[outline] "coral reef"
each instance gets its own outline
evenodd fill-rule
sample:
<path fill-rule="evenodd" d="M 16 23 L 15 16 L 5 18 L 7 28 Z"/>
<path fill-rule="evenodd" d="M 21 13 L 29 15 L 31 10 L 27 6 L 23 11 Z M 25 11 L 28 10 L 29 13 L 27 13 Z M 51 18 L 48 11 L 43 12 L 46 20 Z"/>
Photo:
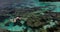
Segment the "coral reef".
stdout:
<path fill-rule="evenodd" d="M 38 0 L 35 1 L 34 0 L 29 0 L 29 1 L 28 0 L 15 0 L 16 2 L 14 2 L 14 0 L 13 1 L 11 0 L 12 2 L 11 3 L 9 1 L 6 0 L 8 3 L 5 4 L 3 5 L 3 4 L 1 4 L 1 8 L 0 8 L 0 30 L 1 30 L 1 32 L 5 32 L 6 31 L 6 32 L 60 32 L 60 13 L 59 12 L 54 12 L 56 8 L 58 9 L 57 6 L 54 3 L 51 4 L 51 2 L 39 2 Z M 22 16 L 21 22 L 20 20 L 21 24 L 22 24 L 22 26 L 16 25 L 16 26 L 13 26 L 14 24 L 13 24 L 15 19 L 17 16 Z M 5 3 L 4 1 L 5 1 L 5 0 L 4 1 L 1 1 Z M 7 24 L 7 26 L 5 26 Z M 2 6 L 4 6 L 2 7 Z M 10 4 L 9 3 L 10 3 Z M 54 4 L 54 5 L 53 4 Z"/>

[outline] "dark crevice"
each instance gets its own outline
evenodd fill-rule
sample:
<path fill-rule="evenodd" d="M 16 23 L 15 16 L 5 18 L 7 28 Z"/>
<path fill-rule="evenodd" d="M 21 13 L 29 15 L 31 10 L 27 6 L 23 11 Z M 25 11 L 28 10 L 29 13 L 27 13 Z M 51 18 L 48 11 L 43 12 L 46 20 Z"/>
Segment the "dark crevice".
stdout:
<path fill-rule="evenodd" d="M 4 20 L 9 18 L 11 16 L 0 16 L 0 22 L 4 22 Z"/>

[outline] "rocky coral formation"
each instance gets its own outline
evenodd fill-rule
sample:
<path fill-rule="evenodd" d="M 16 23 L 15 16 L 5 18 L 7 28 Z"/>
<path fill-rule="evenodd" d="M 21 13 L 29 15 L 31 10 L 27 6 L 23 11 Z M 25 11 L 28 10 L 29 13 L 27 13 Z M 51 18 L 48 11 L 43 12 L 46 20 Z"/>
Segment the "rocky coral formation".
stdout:
<path fill-rule="evenodd" d="M 45 26 L 44 25 L 47 25 L 49 21 L 50 22 L 50 20 L 53 20 L 53 22 L 57 21 L 55 26 L 57 27 L 55 28 L 52 26 L 52 28 L 48 28 L 48 27 L 47 28 L 48 28 L 48 30 L 50 30 L 50 31 L 55 31 L 55 32 L 59 30 L 58 28 L 60 28 L 60 26 L 56 26 L 59 25 L 60 22 L 60 20 L 59 20 L 60 18 L 59 18 L 59 13 L 58 12 L 42 12 L 43 14 L 40 13 L 33 13 L 33 14 L 32 13 L 29 16 L 27 20 L 27 26 L 32 27 L 32 29 L 33 29 L 37 27 L 38 28 L 39 27 L 40 28 L 41 25 Z M 47 16 L 48 16 L 48 17 Z M 52 25 L 53 25 L 53 24 Z M 49 31 L 48 32 L 49 32 Z"/>

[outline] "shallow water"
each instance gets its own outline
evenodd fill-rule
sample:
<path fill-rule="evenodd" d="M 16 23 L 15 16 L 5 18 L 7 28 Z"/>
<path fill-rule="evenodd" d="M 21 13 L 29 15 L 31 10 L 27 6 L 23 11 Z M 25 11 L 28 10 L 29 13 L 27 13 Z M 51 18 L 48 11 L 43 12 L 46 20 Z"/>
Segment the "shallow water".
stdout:
<path fill-rule="evenodd" d="M 13 23 L 11 23 L 10 26 L 4 26 L 4 23 L 1 27 L 11 31 L 23 31 L 26 27 L 23 26 L 25 25 L 20 26 L 16 25 L 17 26 L 13 26 Z M 56 8 L 52 11 L 55 12 L 60 12 L 60 2 L 49 2 L 53 5 L 56 5 Z M 56 24 L 54 23 L 56 22 L 50 22 L 50 25 L 47 25 L 42 28 L 47 29 L 45 28 L 50 27 Z M 46 4 L 41 4 L 38 2 L 37 2 L 33 5 L 38 6 L 44 6 Z M 24 22 L 25 21 L 21 21 L 22 25 Z M 5 20 L 6 23 L 8 20 Z M 48 3 L 48 2 L 47 1 L 47 3 Z M 28 31 L 29 31 L 29 30 L 28 29 Z"/>

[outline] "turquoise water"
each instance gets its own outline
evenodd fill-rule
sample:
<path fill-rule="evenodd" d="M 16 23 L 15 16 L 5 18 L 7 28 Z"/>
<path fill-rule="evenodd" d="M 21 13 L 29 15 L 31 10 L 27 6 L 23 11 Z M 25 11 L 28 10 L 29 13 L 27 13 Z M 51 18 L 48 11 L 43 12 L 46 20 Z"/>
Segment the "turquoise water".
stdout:
<path fill-rule="evenodd" d="M 54 11 L 55 12 L 60 12 L 60 2 L 50 2 L 54 5 L 56 5 L 56 7 Z"/>
<path fill-rule="evenodd" d="M 1 27 L 11 31 L 22 31 L 27 28 L 23 25 L 21 26 L 15 25 L 17 26 L 13 26 L 13 22 L 12 24 L 11 22 L 9 26 L 5 26 Z M 44 30 L 45 29 L 55 26 L 53 25 L 56 25 L 56 22 L 54 22 L 50 21 L 49 24 L 43 26 Z M 29 27 L 28 31 L 30 32 L 31 30 Z M 24 22 L 25 21 L 21 21 L 22 25 Z"/>
<path fill-rule="evenodd" d="M 12 21 L 9 26 L 1 26 L 2 28 L 12 31 L 21 31 L 27 27 L 24 27 L 24 25 L 20 26 L 17 25 L 15 26 L 14 27 Z M 24 22 L 25 21 L 21 21 L 22 25 Z M 8 21 L 7 19 L 6 21 Z"/>
<path fill-rule="evenodd" d="M 53 12 L 60 12 L 60 2 L 44 2 L 46 3 L 42 2 L 38 2 L 40 3 L 37 5 L 42 6 L 53 5 L 55 5 L 55 10 L 54 8 Z M 53 7 L 52 6 L 52 8 L 53 8 Z"/>
<path fill-rule="evenodd" d="M 22 31 L 28 27 L 23 26 L 25 25 L 19 26 L 17 25 L 15 26 L 14 27 L 12 21 L 9 26 L 4 26 L 4 25 L 0 27 L 1 28 L 11 31 Z M 32 30 L 30 28 L 26 31 L 30 32 Z M 23 25 L 25 21 L 21 21 L 21 22 Z M 8 21 L 7 19 L 6 22 Z"/>
<path fill-rule="evenodd" d="M 14 31 L 21 31 L 27 27 L 24 27 L 24 25 L 20 26 L 16 25 L 17 26 L 13 26 L 13 23 L 9 23 L 11 24 L 7 27 L 7 30 Z M 21 23 L 24 24 L 24 21 L 22 19 Z"/>
<path fill-rule="evenodd" d="M 51 4 L 46 4 L 41 4 L 41 2 L 35 1 L 35 4 L 33 5 L 38 6 L 43 6 L 48 5 L 52 4 L 50 5 L 56 5 L 56 8 L 52 11 L 55 12 L 60 12 L 60 2 L 49 2 Z M 4 28 L 11 31 L 23 31 L 26 27 L 23 26 L 25 25 L 20 26 L 16 25 L 17 26 L 13 26 L 13 23 L 11 23 L 10 26 L 1 26 Z M 43 28 L 45 29 L 54 25 L 55 25 L 55 22 L 50 22 L 50 25 L 45 25 Z M 24 22 L 25 21 L 21 21 L 22 25 Z M 47 3 L 48 3 L 48 2 L 47 2 Z"/>
<path fill-rule="evenodd" d="M 3 26 L 5 25 L 4 23 L 1 27 L 8 30 L 13 31 L 22 31 L 28 27 L 23 26 L 25 25 L 20 26 L 16 25 L 17 26 L 13 26 L 13 22 L 11 22 L 9 26 Z M 49 21 L 49 24 L 43 26 L 44 30 L 45 29 L 55 26 L 53 25 L 56 25 L 57 21 L 53 22 L 51 21 L 53 20 Z M 6 19 L 5 22 L 8 22 L 9 20 L 10 19 Z M 24 22 L 26 21 L 22 20 L 21 23 L 24 24 Z M 29 32 L 32 30 L 29 28 L 28 31 Z"/>

